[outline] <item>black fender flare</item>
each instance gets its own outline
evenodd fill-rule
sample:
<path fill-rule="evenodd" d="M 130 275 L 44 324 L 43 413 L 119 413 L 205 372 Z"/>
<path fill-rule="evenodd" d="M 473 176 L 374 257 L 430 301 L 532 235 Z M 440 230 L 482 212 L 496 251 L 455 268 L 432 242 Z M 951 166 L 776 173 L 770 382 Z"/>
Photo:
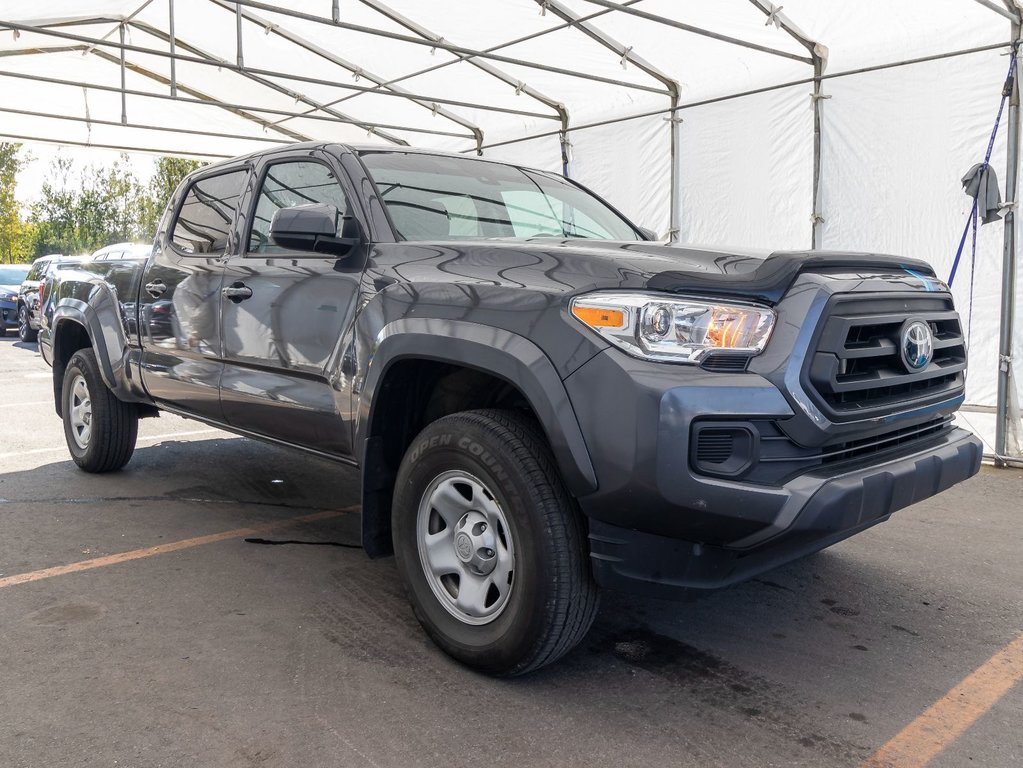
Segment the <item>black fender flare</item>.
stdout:
<path fill-rule="evenodd" d="M 140 399 L 131 383 L 128 362 L 129 343 L 120 318 L 117 297 L 109 287 L 102 283 L 95 283 L 87 301 L 72 297 L 64 297 L 57 301 L 51 322 L 51 334 L 54 363 L 59 359 L 60 351 L 59 347 L 62 325 L 69 322 L 76 323 L 84 328 L 90 340 L 98 362 L 103 382 L 119 400 L 134 402 Z M 55 364 L 55 377 L 58 372 Z"/>
<path fill-rule="evenodd" d="M 360 404 L 356 426 L 356 445 L 360 447 L 365 502 L 366 476 L 374 470 L 368 466 L 367 445 L 374 416 L 375 396 L 390 367 L 400 360 L 421 359 L 454 364 L 476 369 L 502 379 L 518 388 L 536 414 L 545 433 L 566 486 L 575 497 L 583 496 L 598 490 L 597 478 L 577 419 L 566 389 L 553 364 L 540 348 L 528 339 L 504 329 L 463 321 L 428 318 L 402 318 L 389 323 L 376 335 L 364 378 L 358 388 Z M 366 519 L 384 510 L 367 510 L 364 503 L 363 540 L 369 554 L 380 553 L 385 543 L 376 541 L 380 521 Z"/>

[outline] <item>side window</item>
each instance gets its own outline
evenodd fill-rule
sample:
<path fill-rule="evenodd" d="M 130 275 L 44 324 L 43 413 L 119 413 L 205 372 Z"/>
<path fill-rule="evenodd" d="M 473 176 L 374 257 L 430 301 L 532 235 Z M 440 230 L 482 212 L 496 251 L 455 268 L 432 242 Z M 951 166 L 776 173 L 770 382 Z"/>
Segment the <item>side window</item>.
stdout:
<path fill-rule="evenodd" d="M 172 229 L 172 243 L 184 253 L 197 255 L 222 254 L 226 249 L 228 236 L 248 172 L 247 170 L 238 170 L 196 181 L 190 186 Z"/>
<path fill-rule="evenodd" d="M 269 167 L 264 177 L 258 196 L 250 232 L 248 251 L 256 253 L 272 253 L 284 250 L 273 244 L 269 237 L 270 225 L 274 215 L 281 208 L 314 203 L 334 205 L 342 216 L 346 213 L 347 207 L 344 193 L 333 171 L 327 165 L 311 161 L 280 162 Z"/>
<path fill-rule="evenodd" d="M 45 266 L 46 262 L 35 262 L 32 266 L 25 280 L 39 280 Z"/>

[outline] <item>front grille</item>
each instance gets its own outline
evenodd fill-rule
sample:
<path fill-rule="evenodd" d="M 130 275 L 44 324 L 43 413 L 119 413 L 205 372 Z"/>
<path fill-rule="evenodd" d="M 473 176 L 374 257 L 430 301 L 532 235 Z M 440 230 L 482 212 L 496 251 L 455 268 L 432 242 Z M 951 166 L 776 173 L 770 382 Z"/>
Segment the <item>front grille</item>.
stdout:
<path fill-rule="evenodd" d="M 886 295 L 869 297 L 843 296 L 832 300 L 821 324 L 814 354 L 808 358 L 806 375 L 811 389 L 828 415 L 837 420 L 877 415 L 940 401 L 960 394 L 964 386 L 966 354 L 960 321 L 949 296 Z M 910 371 L 903 362 L 900 350 L 900 336 L 906 320 L 919 320 L 927 324 L 933 337 L 933 359 L 921 371 Z"/>

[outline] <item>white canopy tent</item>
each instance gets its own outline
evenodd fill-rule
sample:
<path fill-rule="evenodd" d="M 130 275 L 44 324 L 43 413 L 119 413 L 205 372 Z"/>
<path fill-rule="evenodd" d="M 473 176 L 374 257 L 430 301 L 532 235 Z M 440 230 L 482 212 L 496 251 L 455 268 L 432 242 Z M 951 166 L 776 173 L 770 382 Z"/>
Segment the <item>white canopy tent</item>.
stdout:
<path fill-rule="evenodd" d="M 310 139 L 439 147 L 565 172 L 607 198 L 638 222 L 680 242 L 782 249 L 819 248 L 886 252 L 925 259 L 946 278 L 973 201 L 962 192 L 960 177 L 984 157 L 1020 23 L 1020 0 L 784 0 L 783 7 L 764 0 L 296 0 L 284 6 L 249 0 L 39 0 L 31 4 L 0 1 L 0 138 L 212 158 L 233 156 L 282 142 Z M 968 248 L 952 290 L 969 329 L 971 368 L 963 417 L 997 457 L 1023 458 L 1019 406 L 1023 373 L 1023 336 L 1012 331 L 1023 302 L 1015 293 L 1017 225 L 1012 206 L 1005 208 L 1005 224 L 981 227 L 974 270 Z M 1013 200 L 1019 161 L 1018 94 L 1014 89 L 991 154 L 1006 199 Z"/>

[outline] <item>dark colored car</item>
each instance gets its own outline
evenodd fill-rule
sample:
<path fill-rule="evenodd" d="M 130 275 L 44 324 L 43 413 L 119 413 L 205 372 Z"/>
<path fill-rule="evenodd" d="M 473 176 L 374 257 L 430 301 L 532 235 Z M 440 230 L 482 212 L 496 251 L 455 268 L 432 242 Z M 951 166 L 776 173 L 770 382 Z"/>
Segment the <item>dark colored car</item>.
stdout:
<path fill-rule="evenodd" d="M 492 674 L 516 675 L 552 662 L 580 642 L 596 614 L 599 586 L 669 596 L 736 583 L 882 522 L 895 512 L 977 473 L 982 443 L 951 420 L 964 398 L 966 354 L 962 330 L 948 290 L 925 262 L 863 253 L 794 252 L 752 253 L 659 245 L 593 193 L 558 175 L 466 157 L 416 151 L 305 143 L 204 167 L 184 180 L 168 205 L 150 258 L 142 265 L 89 262 L 57 274 L 40 339 L 71 456 L 86 472 L 116 471 L 133 455 L 138 419 L 169 411 L 361 468 L 363 547 L 372 558 L 393 553 L 416 616 L 434 641 L 455 659 Z"/>
<path fill-rule="evenodd" d="M 39 310 L 40 288 L 52 265 L 68 257 L 56 254 L 39 257 L 33 262 L 18 291 L 16 311 L 18 334 L 21 341 L 26 342 L 32 342 L 36 340 L 39 327 Z"/>
<path fill-rule="evenodd" d="M 0 322 L 0 326 L 5 334 L 10 330 L 14 330 L 19 327 L 18 310 L 18 296 L 21 285 L 30 271 L 30 266 L 26 264 L 0 264 Z"/>

